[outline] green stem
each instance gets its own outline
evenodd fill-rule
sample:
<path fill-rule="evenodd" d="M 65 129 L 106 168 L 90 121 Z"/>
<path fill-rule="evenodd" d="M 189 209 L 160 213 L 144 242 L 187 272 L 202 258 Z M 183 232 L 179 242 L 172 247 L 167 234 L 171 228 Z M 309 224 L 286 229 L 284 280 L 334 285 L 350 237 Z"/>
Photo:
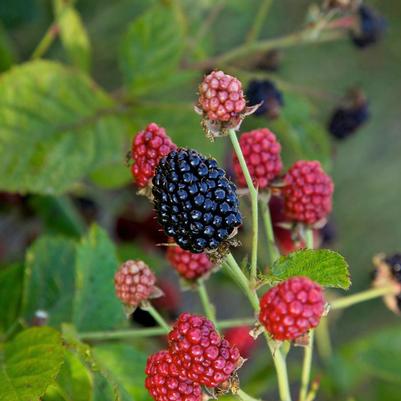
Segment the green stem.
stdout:
<path fill-rule="evenodd" d="M 112 331 L 88 332 L 84 332 L 79 334 L 79 338 L 85 341 L 96 340 L 100 341 L 115 340 L 119 340 L 145 337 L 158 336 L 167 334 L 169 330 L 163 327 L 153 327 L 155 328 L 135 329 L 131 329 Z M 243 325 L 249 326 L 254 324 L 255 320 L 254 318 L 240 318 L 236 319 L 228 319 L 217 322 L 216 326 L 219 329 L 223 329 L 242 326 Z"/>
<path fill-rule="evenodd" d="M 240 389 L 238 389 L 236 393 L 237 396 L 243 401 L 262 401 L 251 396 L 242 390 Z"/>
<path fill-rule="evenodd" d="M 289 385 L 288 375 L 287 370 L 286 360 L 280 348 L 277 348 L 274 341 L 271 340 L 265 331 L 265 338 L 268 346 L 271 352 L 277 375 L 280 399 L 282 401 L 291 401 L 291 395 Z"/>
<path fill-rule="evenodd" d="M 251 275 L 250 273 L 251 286 L 254 286 L 256 284 L 257 274 L 257 257 L 258 235 L 258 192 L 255 187 L 253 183 L 252 178 L 250 174 L 244 157 L 238 140 L 237 135 L 234 129 L 230 129 L 229 134 L 233 147 L 238 159 L 247 184 L 249 191 L 251 199 L 252 219 L 252 242 L 251 265 Z"/>
<path fill-rule="evenodd" d="M 164 328 L 167 332 L 170 331 L 170 327 L 169 325 L 154 307 L 149 303 L 145 308 L 142 308 L 145 310 L 150 313 L 150 314 L 156 321 L 159 325 L 160 327 Z"/>
<path fill-rule="evenodd" d="M 387 295 L 396 294 L 400 291 L 393 286 L 384 286 L 386 287 L 374 288 L 370 289 L 356 294 L 344 297 L 334 300 L 330 304 L 330 309 L 341 309 L 369 300 Z"/>
<path fill-rule="evenodd" d="M 309 344 L 305 347 L 302 373 L 301 382 L 301 386 L 299 396 L 299 401 L 305 401 L 308 391 L 309 383 L 310 379 L 311 369 L 313 353 L 313 346 L 314 332 L 312 329 L 309 333 Z"/>
<path fill-rule="evenodd" d="M 200 279 L 197 283 L 197 288 L 201 302 L 205 312 L 207 318 L 213 322 L 216 327 L 216 319 L 215 310 L 213 305 L 210 301 L 204 282 L 204 280 Z"/>
<path fill-rule="evenodd" d="M 259 206 L 261 211 L 265 229 L 269 254 L 270 265 L 272 265 L 274 261 L 278 259 L 280 255 L 276 246 L 275 241 L 273 228 L 271 218 L 270 210 L 268 204 L 265 200 L 259 200 Z"/>
<path fill-rule="evenodd" d="M 260 33 L 261 29 L 269 11 L 272 4 L 272 0 L 262 0 L 259 8 L 255 17 L 254 23 L 253 24 L 247 36 L 247 38 L 246 43 L 249 44 L 253 43 L 258 37 Z"/>
<path fill-rule="evenodd" d="M 187 68 L 200 69 L 214 67 L 221 65 L 228 64 L 234 60 L 257 53 L 266 52 L 275 48 L 279 48 L 290 47 L 295 45 L 333 41 L 345 37 L 346 32 L 338 31 L 324 31 L 317 37 L 310 37 L 311 30 L 308 28 L 292 33 L 288 35 L 276 38 L 258 41 L 250 44 L 244 44 L 225 53 L 207 60 L 191 65 Z"/>
<path fill-rule="evenodd" d="M 277 374 L 279 391 L 281 401 L 291 401 L 287 370 L 286 361 L 280 349 L 275 347 L 275 342 L 271 340 L 265 331 L 265 336 L 269 349 L 270 349 Z M 255 291 L 250 288 L 248 280 L 241 270 L 232 254 L 226 256 L 226 265 L 229 272 L 234 279 L 242 289 L 249 300 L 256 314 L 259 312 L 259 300 Z"/>
<path fill-rule="evenodd" d="M 248 298 L 255 312 L 259 312 L 259 300 L 255 290 L 251 289 L 248 279 L 242 271 L 235 259 L 231 253 L 229 253 L 226 258 L 226 266 L 228 267 L 228 271 L 232 277 L 237 283 L 241 288 L 245 294 Z"/>
<path fill-rule="evenodd" d="M 302 372 L 301 381 L 301 386 L 299 396 L 299 401 L 304 401 L 308 393 L 308 389 L 309 385 L 311 369 L 313 352 L 313 347 L 314 331 L 310 329 L 309 334 L 309 344 L 304 347 L 304 355 Z M 314 248 L 313 234 L 313 230 L 308 227 L 305 230 L 305 239 L 306 245 L 309 250 Z"/>
<path fill-rule="evenodd" d="M 53 23 L 49 28 L 37 46 L 32 54 L 31 59 L 35 60 L 36 59 L 41 58 L 47 51 L 57 36 L 59 31 L 57 23 Z"/>
<path fill-rule="evenodd" d="M 316 343 L 318 352 L 323 361 L 327 362 L 331 358 L 332 354 L 332 348 L 330 335 L 329 328 L 329 322 L 327 317 L 322 317 L 319 324 L 316 329 Z"/>

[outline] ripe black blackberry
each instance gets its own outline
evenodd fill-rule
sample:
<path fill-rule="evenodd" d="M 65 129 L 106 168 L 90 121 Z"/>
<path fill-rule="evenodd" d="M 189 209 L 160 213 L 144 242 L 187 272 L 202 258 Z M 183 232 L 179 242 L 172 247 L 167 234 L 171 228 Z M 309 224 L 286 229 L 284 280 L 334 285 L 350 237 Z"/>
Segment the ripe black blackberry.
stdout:
<path fill-rule="evenodd" d="M 364 48 L 377 42 L 382 36 L 387 24 L 385 19 L 380 15 L 376 14 L 371 8 L 365 5 L 361 5 L 358 9 L 358 21 L 359 25 L 357 30 L 351 32 L 351 38 L 354 44 L 359 48 Z"/>
<path fill-rule="evenodd" d="M 279 115 L 282 107 L 284 103 L 282 94 L 276 87 L 272 81 L 266 80 L 254 80 L 250 82 L 246 92 L 247 101 L 250 106 L 253 106 L 261 103 L 260 107 L 254 112 L 255 116 L 265 116 L 271 119 L 277 118 Z"/>
<path fill-rule="evenodd" d="M 168 236 L 172 237 L 181 248 L 196 253 L 215 251 L 228 241 L 235 234 L 236 228 L 243 222 L 239 209 L 239 202 L 236 192 L 236 186 L 227 178 L 224 170 L 218 167 L 216 160 L 205 157 L 194 150 L 181 148 L 172 151 L 159 162 L 153 181 L 153 190 L 154 204 L 159 222 Z"/>
<path fill-rule="evenodd" d="M 351 89 L 347 95 L 342 105 L 335 109 L 328 123 L 328 129 L 331 135 L 338 140 L 342 140 L 347 138 L 358 130 L 369 118 L 369 113 L 368 102 L 363 92 L 358 89 Z"/>

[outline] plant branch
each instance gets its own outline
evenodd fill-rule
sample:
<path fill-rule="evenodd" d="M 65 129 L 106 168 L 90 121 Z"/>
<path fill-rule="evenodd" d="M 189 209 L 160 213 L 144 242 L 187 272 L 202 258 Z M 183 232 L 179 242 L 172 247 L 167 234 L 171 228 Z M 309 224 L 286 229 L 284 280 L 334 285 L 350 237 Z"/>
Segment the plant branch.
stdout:
<path fill-rule="evenodd" d="M 308 391 L 311 369 L 313 353 L 313 349 L 314 331 L 310 329 L 309 336 L 309 345 L 305 346 L 304 353 L 303 366 L 302 370 L 301 385 L 299 396 L 299 401 L 305 401 Z"/>
<path fill-rule="evenodd" d="M 238 140 L 237 135 L 234 129 L 229 129 L 229 136 L 238 159 L 247 184 L 249 191 L 251 199 L 252 219 L 252 242 L 251 265 L 251 272 L 250 276 L 251 286 L 255 286 L 256 282 L 257 274 L 257 257 L 258 235 L 258 192 L 255 187 L 253 183 L 252 178 L 250 174 L 244 157 Z"/>
<path fill-rule="evenodd" d="M 330 308 L 334 310 L 335 309 L 342 309 L 366 301 L 387 295 L 395 294 L 394 295 L 398 294 L 400 290 L 393 285 L 391 286 L 387 286 L 376 288 L 374 288 L 357 293 L 356 294 L 336 299 L 330 302 Z"/>
<path fill-rule="evenodd" d="M 244 44 L 227 52 L 220 55 L 188 66 L 188 68 L 195 69 L 200 69 L 215 68 L 219 65 L 225 65 L 239 58 L 252 55 L 253 54 L 266 52 L 275 48 L 279 48 L 290 47 L 295 45 L 317 43 L 337 40 L 345 37 L 345 33 L 342 31 L 324 31 L 317 37 L 310 36 L 311 31 L 310 27 L 281 37 L 258 41 L 251 44 Z"/>
<path fill-rule="evenodd" d="M 253 43 L 257 39 L 259 35 L 264 22 L 267 16 L 269 11 L 272 4 L 272 0 L 262 0 L 259 8 L 255 17 L 254 23 L 253 24 L 247 36 L 246 43 L 249 44 Z"/>
<path fill-rule="evenodd" d="M 204 281 L 204 280 L 201 279 L 197 281 L 197 288 L 201 302 L 205 312 L 206 317 L 213 322 L 216 327 L 216 317 L 215 310 L 213 305 L 210 301 Z"/>
<path fill-rule="evenodd" d="M 333 352 L 332 349 L 330 334 L 329 329 L 329 322 L 327 316 L 323 316 L 321 319 L 319 324 L 316 329 L 316 342 L 317 348 L 319 355 L 324 362 L 327 362 L 331 357 Z"/>
<path fill-rule="evenodd" d="M 34 60 L 42 57 L 47 51 L 59 33 L 59 29 L 58 25 L 55 21 L 48 29 L 43 37 L 33 52 L 30 59 Z"/>
<path fill-rule="evenodd" d="M 147 328 L 129 329 L 113 331 L 85 332 L 79 334 L 79 339 L 86 341 L 90 341 L 92 340 L 99 341 L 118 340 L 147 337 L 164 335 L 168 333 L 168 330 L 163 327 L 154 327 L 152 328 Z M 255 320 L 254 318 L 239 318 L 235 319 L 230 319 L 219 321 L 216 325 L 218 329 L 222 329 L 241 326 L 244 325 L 250 325 L 254 324 Z"/>
<path fill-rule="evenodd" d="M 259 201 L 259 205 L 261 212 L 264 224 L 267 240 L 268 251 L 269 257 L 270 265 L 272 265 L 274 261 L 278 259 L 280 255 L 276 246 L 271 218 L 270 210 L 267 202 L 264 199 Z"/>

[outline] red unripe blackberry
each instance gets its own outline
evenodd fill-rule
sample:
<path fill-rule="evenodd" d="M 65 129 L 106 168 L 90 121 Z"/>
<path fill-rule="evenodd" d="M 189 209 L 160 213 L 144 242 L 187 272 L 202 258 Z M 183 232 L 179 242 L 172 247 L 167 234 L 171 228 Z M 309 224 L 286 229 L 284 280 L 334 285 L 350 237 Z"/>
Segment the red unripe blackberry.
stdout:
<path fill-rule="evenodd" d="M 185 377 L 190 380 L 208 387 L 215 387 L 229 379 L 235 370 L 239 367 L 240 361 L 240 354 L 238 348 L 230 346 L 229 342 L 221 337 L 216 330 L 212 322 L 202 316 L 192 315 L 188 313 L 183 313 L 179 317 L 168 337 L 170 351 L 180 367 L 180 373 Z"/>
<path fill-rule="evenodd" d="M 205 77 L 199 87 L 199 98 L 198 105 L 208 119 L 214 121 L 226 122 L 238 119 L 241 113 L 245 111 L 246 105 L 241 82 L 236 78 L 226 74 L 222 71 L 214 71 Z"/>
<path fill-rule="evenodd" d="M 163 350 L 152 355 L 148 358 L 145 370 L 146 377 L 145 382 L 145 386 L 155 401 L 201 401 L 202 397 L 202 391 L 200 385 L 192 382 L 182 377 L 174 362 L 170 352 Z"/>
<path fill-rule="evenodd" d="M 167 258 L 171 265 L 178 273 L 181 277 L 187 280 L 195 280 L 201 277 L 209 272 L 213 268 L 213 264 L 208 257 L 206 253 L 194 254 L 189 251 L 185 250 L 178 246 L 169 246 L 167 252 Z"/>
<path fill-rule="evenodd" d="M 287 218 L 308 224 L 313 224 L 326 217 L 332 211 L 332 196 L 334 189 L 334 185 L 330 177 L 323 170 L 318 161 L 309 161 L 299 160 L 288 171 L 284 179 L 285 185 L 283 189 L 285 204 L 285 214 Z"/>
<path fill-rule="evenodd" d="M 139 132 L 133 139 L 131 151 L 131 156 L 134 162 L 131 167 L 131 171 L 137 185 L 141 188 L 147 187 L 154 175 L 156 166 L 162 157 L 166 155 L 172 150 L 176 148 L 176 146 L 166 133 L 165 129 L 159 126 L 155 123 L 150 123 L 144 130 Z"/>
<path fill-rule="evenodd" d="M 237 347 L 242 357 L 247 358 L 256 344 L 254 338 L 250 334 L 251 328 L 247 326 L 241 326 L 237 327 L 231 328 L 225 331 L 224 336 L 227 341 L 233 346 Z"/>
<path fill-rule="evenodd" d="M 126 305 L 134 307 L 138 306 L 141 302 L 150 298 L 155 289 L 154 283 L 155 285 L 156 278 L 154 274 L 144 262 L 139 260 L 136 261 L 128 260 L 121 265 L 115 276 L 115 289 L 117 297 Z"/>
<path fill-rule="evenodd" d="M 322 288 L 316 283 L 306 277 L 293 277 L 268 290 L 261 298 L 259 320 L 266 329 L 275 340 L 293 340 L 305 334 L 309 330 L 317 326 L 324 311 L 325 303 Z"/>
<path fill-rule="evenodd" d="M 267 188 L 271 181 L 277 177 L 282 168 L 282 163 L 280 154 L 281 150 L 281 146 L 272 132 L 266 128 L 254 130 L 242 134 L 239 140 L 241 149 L 243 153 L 250 174 L 255 184 L 259 189 L 263 189 Z M 243 188 L 247 186 L 239 161 L 235 153 L 233 153 L 233 165 L 239 186 Z"/>

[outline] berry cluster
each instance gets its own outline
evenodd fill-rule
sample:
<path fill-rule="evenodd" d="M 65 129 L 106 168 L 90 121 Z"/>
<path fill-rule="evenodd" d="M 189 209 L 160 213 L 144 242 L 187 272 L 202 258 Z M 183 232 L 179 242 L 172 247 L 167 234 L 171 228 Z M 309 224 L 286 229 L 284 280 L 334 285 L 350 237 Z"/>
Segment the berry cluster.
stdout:
<path fill-rule="evenodd" d="M 145 384 L 153 398 L 157 401 L 177 400 L 194 401 L 201 400 L 201 385 L 211 388 L 217 387 L 230 379 L 241 363 L 239 350 L 219 335 L 212 323 L 204 317 L 183 313 L 179 317 L 168 336 L 169 349 L 152 355 L 148 359 L 145 372 L 147 376 Z"/>
<path fill-rule="evenodd" d="M 323 170 L 318 161 L 307 161 L 299 160 L 288 171 L 284 178 L 284 186 L 283 190 L 285 205 L 285 213 L 288 218 L 307 224 L 314 224 L 326 217 L 331 212 L 332 206 L 332 196 L 334 189 L 334 185 L 331 179 Z"/>
<path fill-rule="evenodd" d="M 185 279 L 190 281 L 195 280 L 199 278 L 208 274 L 214 266 L 208 257 L 207 254 L 203 253 L 195 254 L 183 249 L 178 246 L 169 246 L 167 252 L 167 258 L 172 266 L 178 273 L 181 277 Z"/>
<path fill-rule="evenodd" d="M 134 162 L 131 167 L 132 174 L 138 187 L 143 188 L 149 184 L 154 175 L 155 169 L 160 159 L 176 147 L 163 128 L 154 123 L 150 123 L 144 130 L 139 132 L 133 139 L 131 151 L 131 157 L 133 158 Z"/>
<path fill-rule="evenodd" d="M 282 163 L 280 155 L 281 150 L 281 146 L 272 132 L 266 128 L 262 128 L 242 134 L 239 141 L 247 166 L 256 186 L 260 189 L 266 189 L 271 182 L 278 176 L 282 168 Z M 244 176 L 238 159 L 235 153 L 233 153 L 233 165 L 237 180 L 240 187 L 246 187 L 246 181 Z"/>
<path fill-rule="evenodd" d="M 212 121 L 226 122 L 233 121 L 237 121 L 242 113 L 245 111 L 246 105 L 241 82 L 236 78 L 226 74 L 222 71 L 214 71 L 205 77 L 199 88 L 199 107 L 207 118 Z"/>
<path fill-rule="evenodd" d="M 267 291 L 262 298 L 260 302 L 260 311 L 259 320 L 270 334 L 274 340 L 293 340 L 305 334 L 309 330 L 317 326 L 324 311 L 324 307 L 325 303 L 322 288 L 307 277 L 293 277 L 281 283 Z"/>
<path fill-rule="evenodd" d="M 154 274 L 146 264 L 142 261 L 137 261 L 129 260 L 123 263 L 115 274 L 115 289 L 117 297 L 127 306 L 136 307 L 142 302 L 148 299 L 155 290 L 155 286 L 156 278 Z"/>
<path fill-rule="evenodd" d="M 242 222 L 235 185 L 228 180 L 224 170 L 218 167 L 217 163 L 214 159 L 205 157 L 194 150 L 188 149 L 179 149 L 171 152 L 159 162 L 153 182 L 153 190 L 154 204 L 159 222 L 168 236 L 172 237 L 180 247 L 193 253 L 199 253 L 216 250 L 225 241 L 234 234 L 236 229 Z"/>

